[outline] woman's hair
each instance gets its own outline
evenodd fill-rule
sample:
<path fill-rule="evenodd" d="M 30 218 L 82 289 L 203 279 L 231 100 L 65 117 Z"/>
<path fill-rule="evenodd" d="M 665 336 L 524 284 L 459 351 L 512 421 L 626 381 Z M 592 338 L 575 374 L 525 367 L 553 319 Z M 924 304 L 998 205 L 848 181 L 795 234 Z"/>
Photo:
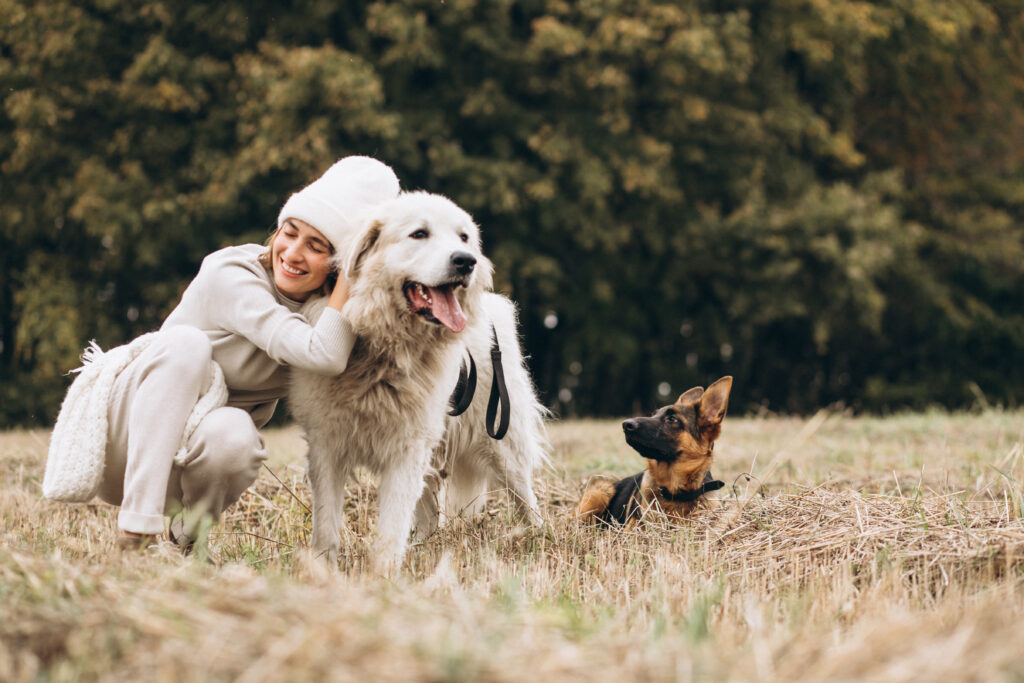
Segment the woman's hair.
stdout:
<path fill-rule="evenodd" d="M 271 248 L 274 241 L 283 226 L 280 226 L 271 232 L 262 245 L 267 248 L 257 256 L 257 261 L 273 276 L 273 266 L 271 260 Z M 332 267 L 324 283 L 316 293 L 321 296 L 329 296 L 337 281 L 337 273 Z M 334 254 L 334 249 L 331 245 L 331 253 Z"/>

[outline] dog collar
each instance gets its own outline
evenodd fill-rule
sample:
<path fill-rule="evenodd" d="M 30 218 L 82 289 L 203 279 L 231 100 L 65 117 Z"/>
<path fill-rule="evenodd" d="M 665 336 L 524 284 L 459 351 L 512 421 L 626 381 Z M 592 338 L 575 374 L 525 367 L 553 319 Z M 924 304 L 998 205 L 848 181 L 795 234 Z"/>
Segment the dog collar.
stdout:
<path fill-rule="evenodd" d="M 673 493 L 668 491 L 665 487 L 658 487 L 659 495 L 665 500 L 678 503 L 685 502 L 691 502 L 696 500 L 706 493 L 717 490 L 724 487 L 724 482 L 717 480 L 712 480 L 693 490 L 680 490 Z"/>

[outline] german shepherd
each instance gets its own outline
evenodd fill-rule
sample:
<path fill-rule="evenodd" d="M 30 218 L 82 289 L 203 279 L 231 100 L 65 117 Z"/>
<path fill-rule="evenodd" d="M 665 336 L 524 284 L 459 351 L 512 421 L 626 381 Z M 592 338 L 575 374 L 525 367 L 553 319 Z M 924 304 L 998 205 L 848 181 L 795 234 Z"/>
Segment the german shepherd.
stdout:
<path fill-rule="evenodd" d="M 727 375 L 706 388 L 696 386 L 682 394 L 674 404 L 660 408 L 652 416 L 627 419 L 622 424 L 626 442 L 647 460 L 647 469 L 617 482 L 593 480 L 589 483 L 575 511 L 576 519 L 596 520 L 609 524 L 627 524 L 641 517 L 647 509 L 658 507 L 670 517 L 681 518 L 692 513 L 704 493 L 722 488 L 723 482 L 714 480 L 710 473 L 714 443 L 721 433 L 721 424 L 725 416 L 733 378 Z"/>

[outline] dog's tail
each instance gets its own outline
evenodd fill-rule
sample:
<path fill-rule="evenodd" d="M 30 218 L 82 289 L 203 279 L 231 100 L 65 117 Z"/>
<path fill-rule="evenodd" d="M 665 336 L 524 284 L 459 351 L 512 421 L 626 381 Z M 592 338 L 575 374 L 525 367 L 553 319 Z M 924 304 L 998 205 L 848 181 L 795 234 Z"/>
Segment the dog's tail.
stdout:
<path fill-rule="evenodd" d="M 601 516 L 608 508 L 615 494 L 615 486 L 613 482 L 603 478 L 594 478 L 588 483 L 578 504 L 575 509 L 574 516 L 578 519 L 584 521 L 591 521 Z"/>

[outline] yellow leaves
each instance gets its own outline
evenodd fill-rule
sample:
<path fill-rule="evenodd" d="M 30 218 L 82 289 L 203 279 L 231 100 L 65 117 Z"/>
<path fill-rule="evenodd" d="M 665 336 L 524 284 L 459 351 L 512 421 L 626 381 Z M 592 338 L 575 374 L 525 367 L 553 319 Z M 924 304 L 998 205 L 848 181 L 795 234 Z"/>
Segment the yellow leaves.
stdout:
<path fill-rule="evenodd" d="M 533 33 L 528 46 L 531 51 L 551 56 L 570 57 L 577 55 L 583 50 L 586 43 L 586 38 L 582 31 L 576 28 L 562 23 L 554 17 L 546 16 L 534 20 L 532 24 Z"/>
<path fill-rule="evenodd" d="M 623 53 L 637 52 L 649 47 L 649 43 L 659 37 L 645 21 L 637 18 L 618 15 L 614 15 L 601 20 L 594 34 L 593 39 L 603 49 Z"/>
<path fill-rule="evenodd" d="M 21 288 L 15 292 L 14 299 L 16 327 L 14 336 L 15 353 L 20 360 L 34 362 L 41 377 L 58 377 L 77 365 L 77 358 L 82 349 L 83 327 L 82 309 L 84 301 L 79 297 L 88 296 L 78 284 L 70 280 L 67 265 L 61 257 L 37 252 L 28 256 L 20 272 Z"/>
<path fill-rule="evenodd" d="M 173 82 L 167 79 L 160 79 L 153 87 L 140 94 L 139 99 L 143 105 L 156 109 L 174 112 L 188 111 L 194 113 L 199 111 L 201 104 L 196 98 L 192 97 L 186 89 L 179 83 Z"/>
<path fill-rule="evenodd" d="M 967 37 L 973 31 L 988 33 L 999 31 L 1000 27 L 999 18 L 986 4 L 969 0 L 906 0 L 903 11 L 912 18 L 922 23 L 930 34 L 941 42 L 952 45 Z"/>
<path fill-rule="evenodd" d="M 616 158 L 615 163 L 618 168 L 623 189 L 629 193 L 638 193 L 643 196 L 678 199 L 681 195 L 670 177 L 670 164 L 672 157 L 672 145 L 647 134 L 634 137 L 634 154 L 623 158 Z"/>
<path fill-rule="evenodd" d="M 467 92 L 465 99 L 459 113 L 465 117 L 489 118 L 502 113 L 507 113 L 512 104 L 502 90 L 501 85 L 496 79 L 487 78 L 477 87 Z"/>
<path fill-rule="evenodd" d="M 120 97 L 148 109 L 177 113 L 182 112 L 197 114 L 209 102 L 211 81 L 224 70 L 207 57 L 193 60 L 169 43 L 160 35 L 154 35 L 124 73 L 118 91 Z"/>
<path fill-rule="evenodd" d="M 705 98 L 694 96 L 687 96 L 683 98 L 683 115 L 689 120 L 697 122 L 701 122 L 706 120 L 710 112 L 710 103 Z"/>
<path fill-rule="evenodd" d="M 589 155 L 583 155 L 576 165 L 575 180 L 579 190 L 581 205 L 587 207 L 596 206 L 603 207 L 609 194 L 614 187 L 614 177 L 602 159 Z"/>
<path fill-rule="evenodd" d="M 856 149 L 854 142 L 847 132 L 830 130 L 828 122 L 819 117 L 813 117 L 808 121 L 804 130 L 804 135 L 811 149 L 821 156 L 831 158 L 846 168 L 853 169 L 860 167 L 865 161 L 865 155 Z"/>
<path fill-rule="evenodd" d="M 371 34 L 388 40 L 392 44 L 381 53 L 379 64 L 383 66 L 398 64 L 425 66 L 438 66 L 443 63 L 443 50 L 440 45 L 437 33 L 429 24 L 426 13 L 396 4 L 378 2 L 370 5 L 368 9 L 366 27 Z"/>
<path fill-rule="evenodd" d="M 712 74 L 722 74 L 730 68 L 730 60 L 715 32 L 710 26 L 695 26 L 674 32 L 667 42 L 666 48 L 672 53 L 685 57 L 701 69 Z"/>
<path fill-rule="evenodd" d="M 0 168 L 6 172 L 23 172 L 55 149 L 56 144 L 53 138 L 53 130 L 60 122 L 70 118 L 71 113 L 61 108 L 52 97 L 33 88 L 12 92 L 3 102 L 5 112 L 15 125 L 13 136 L 14 146 L 9 155 Z"/>
<path fill-rule="evenodd" d="M 613 89 L 624 88 L 630 86 L 632 82 L 628 74 L 618 67 L 609 64 L 604 66 L 595 72 L 591 72 L 585 79 L 585 85 L 589 88 L 604 88 Z"/>
<path fill-rule="evenodd" d="M 4 102 L 7 115 L 18 125 L 35 127 L 42 126 L 56 126 L 58 119 L 58 108 L 55 102 L 48 96 L 35 90 L 22 90 L 11 93 Z"/>
<path fill-rule="evenodd" d="M 850 170 L 858 168 L 864 164 L 866 160 L 866 156 L 856 149 L 853 139 L 846 132 L 837 132 L 827 138 L 827 143 L 823 146 L 822 151 L 827 155 L 839 162 L 845 167 Z"/>
<path fill-rule="evenodd" d="M 547 201 L 555 198 L 558 192 L 558 185 L 552 178 L 546 178 L 535 182 L 527 183 L 525 189 L 527 196 L 533 200 L 542 201 Z"/>
<path fill-rule="evenodd" d="M 541 158 L 551 163 L 564 163 L 573 155 L 574 142 L 562 132 L 558 131 L 551 125 L 544 125 L 534 134 L 528 138 L 527 143 L 530 149 L 536 153 Z"/>
<path fill-rule="evenodd" d="M 145 202 L 153 200 L 157 192 L 146 175 L 140 163 L 136 161 L 126 161 L 112 168 L 105 159 L 90 157 L 81 162 L 74 177 L 74 200 L 67 212 L 70 219 L 81 223 L 85 234 L 102 239 L 108 249 L 130 236 L 139 232 L 142 224 L 141 208 Z"/>
<path fill-rule="evenodd" d="M 630 160 L 624 163 L 620 171 L 622 181 L 623 189 L 630 193 L 634 193 L 641 189 L 646 190 L 653 190 L 657 188 L 660 181 L 660 174 L 658 169 L 647 164 L 634 160 Z"/>
<path fill-rule="evenodd" d="M 382 110 L 384 95 L 381 82 L 373 67 L 360 57 L 330 45 L 318 47 L 289 47 L 263 42 L 257 54 L 248 54 L 235 58 L 235 66 L 240 77 L 237 90 L 238 126 L 242 144 L 236 152 L 236 163 L 229 172 L 234 176 L 229 182 L 243 185 L 252 177 L 275 169 L 292 168 L 326 168 L 337 156 L 339 135 L 394 137 L 397 132 L 397 116 Z"/>
<path fill-rule="evenodd" d="M 236 60 L 237 70 L 244 80 L 239 95 L 244 98 L 241 104 L 258 109 L 298 110 L 305 106 L 324 108 L 336 107 L 352 111 L 375 107 L 383 102 L 383 93 L 380 81 L 372 68 L 361 58 L 332 46 L 292 48 L 261 42 L 259 55 L 243 55 Z"/>

